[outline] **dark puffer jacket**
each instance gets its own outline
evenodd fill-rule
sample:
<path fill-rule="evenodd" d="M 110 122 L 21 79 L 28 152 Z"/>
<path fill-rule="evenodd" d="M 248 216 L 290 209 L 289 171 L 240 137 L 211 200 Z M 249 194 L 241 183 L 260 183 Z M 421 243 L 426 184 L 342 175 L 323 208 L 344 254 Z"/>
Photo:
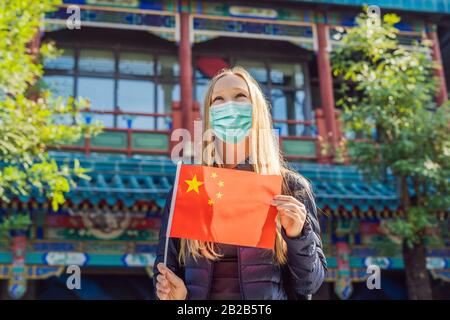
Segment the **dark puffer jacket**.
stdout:
<path fill-rule="evenodd" d="M 291 194 L 304 204 L 308 212 L 308 216 L 300 236 L 296 238 L 289 238 L 282 227 L 282 235 L 287 245 L 287 254 L 288 260 L 287 264 L 281 266 L 273 260 L 272 250 L 252 247 L 238 247 L 238 274 L 242 299 L 247 300 L 268 300 L 309 299 L 318 289 L 324 280 L 326 269 L 326 260 L 323 253 L 317 213 L 309 197 L 301 196 L 303 187 L 297 176 L 289 173 L 286 177 Z M 208 300 L 211 286 L 213 262 L 205 258 L 197 258 L 196 262 L 191 255 L 187 255 L 185 265 L 179 265 L 178 260 L 180 245 L 180 238 L 169 238 L 167 265 L 173 272 L 183 279 L 188 291 L 187 299 L 196 300 Z M 164 261 L 164 252 L 166 237 L 166 232 L 172 195 L 171 190 L 167 197 L 165 208 L 163 213 L 156 259 L 153 270 L 154 274 L 153 279 L 156 298 L 156 277 L 159 273 L 155 265 Z M 238 169 L 247 169 L 238 166 Z"/>

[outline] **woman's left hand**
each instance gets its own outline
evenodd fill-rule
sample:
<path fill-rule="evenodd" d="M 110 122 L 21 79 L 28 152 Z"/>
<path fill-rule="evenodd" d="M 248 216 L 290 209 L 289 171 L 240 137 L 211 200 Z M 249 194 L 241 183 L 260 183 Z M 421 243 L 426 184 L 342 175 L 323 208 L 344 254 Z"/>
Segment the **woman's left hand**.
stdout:
<path fill-rule="evenodd" d="M 284 195 L 276 195 L 272 201 L 272 205 L 276 206 L 278 210 L 280 217 L 280 221 L 282 226 L 285 230 L 287 237 L 297 237 L 301 234 L 306 218 L 307 214 L 305 205 L 292 196 Z"/>

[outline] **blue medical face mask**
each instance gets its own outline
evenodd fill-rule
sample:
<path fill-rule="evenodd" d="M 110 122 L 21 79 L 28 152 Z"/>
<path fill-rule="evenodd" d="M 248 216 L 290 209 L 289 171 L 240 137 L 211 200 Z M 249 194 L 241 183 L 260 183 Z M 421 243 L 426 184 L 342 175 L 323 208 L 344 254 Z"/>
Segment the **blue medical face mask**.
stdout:
<path fill-rule="evenodd" d="M 253 108 L 250 103 L 241 103 L 232 101 L 213 106 L 209 108 L 210 125 L 216 136 L 223 141 L 230 144 L 236 144 L 242 141 L 247 136 L 252 125 L 252 112 Z"/>

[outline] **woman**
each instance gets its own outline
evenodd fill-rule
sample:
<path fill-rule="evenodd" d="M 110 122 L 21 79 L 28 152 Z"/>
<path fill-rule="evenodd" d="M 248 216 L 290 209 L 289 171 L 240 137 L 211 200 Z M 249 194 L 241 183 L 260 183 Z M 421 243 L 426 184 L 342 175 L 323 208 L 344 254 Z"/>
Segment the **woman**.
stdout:
<path fill-rule="evenodd" d="M 257 82 L 242 68 L 237 67 L 230 69 L 225 69 L 212 79 L 205 98 L 204 108 L 204 132 L 213 134 L 205 142 L 204 165 L 225 167 L 240 170 L 250 170 L 263 174 L 277 174 L 283 176 L 283 194 L 275 196 L 271 204 L 278 208 L 276 244 L 274 250 L 212 243 L 186 239 L 169 238 L 167 261 L 167 265 L 163 264 L 166 231 L 172 192 L 168 195 L 162 221 L 153 278 L 157 298 L 163 300 L 196 299 L 244 299 L 261 300 L 306 299 L 319 288 L 323 281 L 326 268 L 326 261 L 323 253 L 316 207 L 310 186 L 305 178 L 287 168 L 278 150 L 276 137 L 273 133 L 269 107 Z"/>

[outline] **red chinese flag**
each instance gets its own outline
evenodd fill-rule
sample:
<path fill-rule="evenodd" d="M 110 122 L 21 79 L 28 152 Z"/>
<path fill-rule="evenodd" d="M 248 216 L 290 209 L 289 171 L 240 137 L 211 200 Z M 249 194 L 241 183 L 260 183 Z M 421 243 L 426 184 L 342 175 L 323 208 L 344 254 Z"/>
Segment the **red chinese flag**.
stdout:
<path fill-rule="evenodd" d="M 194 165 L 186 165 L 182 164 L 178 167 L 169 221 L 168 236 L 173 237 L 199 240 L 238 245 L 274 249 L 276 230 L 276 218 L 277 212 L 276 207 L 269 205 L 275 194 L 280 194 L 282 180 L 281 176 L 273 175 L 262 175 L 249 171 Z"/>

